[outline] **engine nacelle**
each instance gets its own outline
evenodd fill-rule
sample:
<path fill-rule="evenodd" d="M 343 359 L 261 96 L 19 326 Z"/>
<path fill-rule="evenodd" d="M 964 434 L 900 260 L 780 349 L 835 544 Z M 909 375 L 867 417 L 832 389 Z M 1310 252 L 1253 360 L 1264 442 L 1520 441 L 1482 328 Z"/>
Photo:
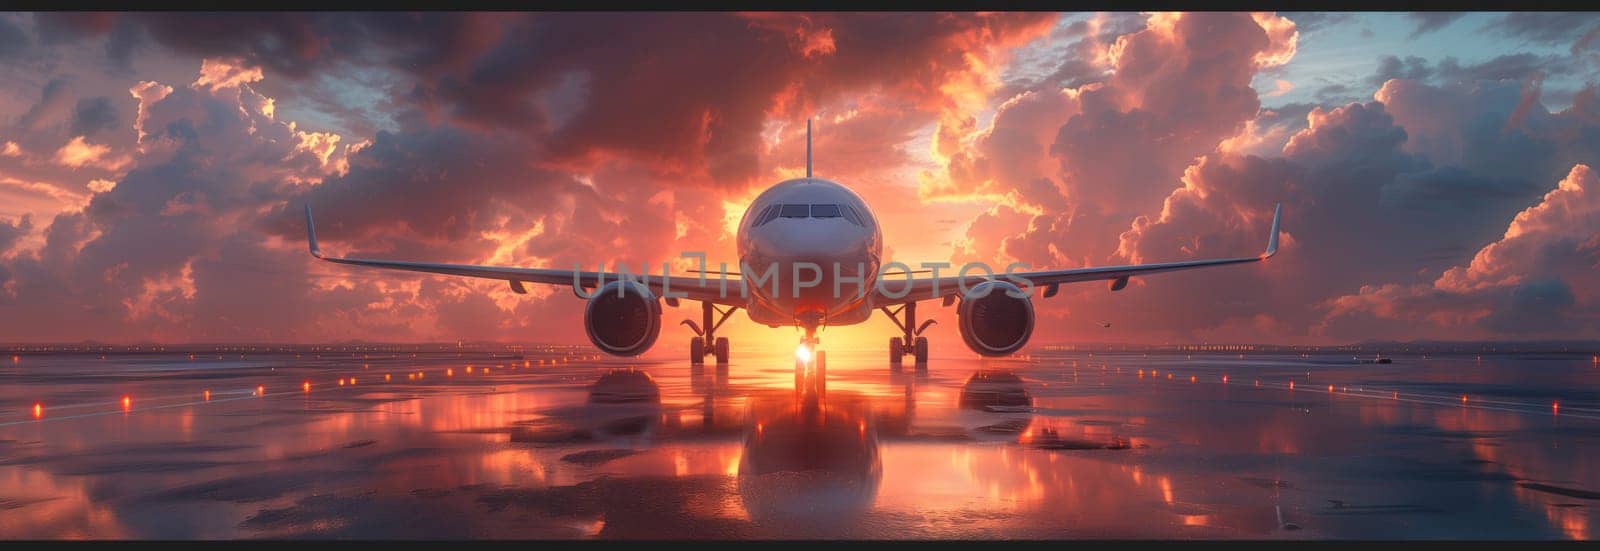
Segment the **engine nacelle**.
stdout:
<path fill-rule="evenodd" d="M 1011 282 L 991 280 L 973 286 L 962 299 L 957 309 L 960 332 L 967 346 L 982 356 L 1001 356 L 1011 354 L 1024 346 L 1031 336 L 1035 321 L 1035 317 L 1030 298 L 1021 296 L 1022 290 Z"/>
<path fill-rule="evenodd" d="M 660 319 L 662 312 L 660 303 L 650 290 L 642 284 L 631 281 L 613 281 L 598 288 L 588 300 L 584 316 L 585 327 L 588 337 L 595 346 L 606 353 L 621 356 L 636 356 L 651 348 L 659 335 L 661 326 Z"/>

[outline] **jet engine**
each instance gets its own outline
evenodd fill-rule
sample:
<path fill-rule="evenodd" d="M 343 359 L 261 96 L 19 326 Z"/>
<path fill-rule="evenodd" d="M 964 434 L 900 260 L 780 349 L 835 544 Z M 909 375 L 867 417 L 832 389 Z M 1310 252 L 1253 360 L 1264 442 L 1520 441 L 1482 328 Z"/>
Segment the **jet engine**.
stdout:
<path fill-rule="evenodd" d="M 1019 296 L 1023 293 L 1017 286 L 1005 281 L 991 280 L 973 286 L 962 299 L 957 309 L 960 332 L 967 346 L 982 356 L 1002 356 L 1015 352 L 1026 344 L 1034 327 L 1035 317 L 1030 298 Z"/>
<path fill-rule="evenodd" d="M 636 356 L 651 348 L 659 335 L 661 326 L 660 319 L 662 312 L 660 303 L 650 290 L 640 283 L 629 281 L 613 281 L 598 288 L 588 300 L 584 316 L 585 327 L 588 337 L 595 346 L 606 353 L 621 356 Z"/>

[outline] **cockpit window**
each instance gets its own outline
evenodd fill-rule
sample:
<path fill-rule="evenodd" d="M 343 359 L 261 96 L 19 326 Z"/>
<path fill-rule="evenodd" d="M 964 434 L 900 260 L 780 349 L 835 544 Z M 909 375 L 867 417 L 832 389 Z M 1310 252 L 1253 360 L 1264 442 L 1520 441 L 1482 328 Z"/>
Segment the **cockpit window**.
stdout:
<path fill-rule="evenodd" d="M 775 217 L 778 209 L 778 205 L 769 205 L 759 214 L 757 215 L 751 225 L 751 227 L 755 227 L 760 226 L 768 222 Z"/>
<path fill-rule="evenodd" d="M 844 218 L 853 224 L 860 226 L 865 227 L 863 222 L 859 217 L 854 208 L 848 205 L 842 205 L 842 213 Z"/>
<path fill-rule="evenodd" d="M 765 209 L 756 218 L 751 227 L 758 227 L 766 224 L 777 218 L 844 218 L 849 222 L 858 226 L 865 227 L 858 212 L 848 205 L 832 204 L 786 204 L 769 206 Z"/>
<path fill-rule="evenodd" d="M 841 216 L 840 211 L 840 206 L 831 204 L 811 204 L 810 209 L 811 217 L 816 218 L 836 218 Z"/>

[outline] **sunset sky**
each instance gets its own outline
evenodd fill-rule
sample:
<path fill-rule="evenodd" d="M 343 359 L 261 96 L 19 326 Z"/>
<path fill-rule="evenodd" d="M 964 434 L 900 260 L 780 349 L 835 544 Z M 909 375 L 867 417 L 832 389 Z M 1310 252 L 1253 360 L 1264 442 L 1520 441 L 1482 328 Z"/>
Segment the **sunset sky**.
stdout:
<path fill-rule="evenodd" d="M 1039 270 L 1257 254 L 1264 245 L 1274 203 L 1284 203 L 1282 253 L 1265 263 L 1138 278 L 1115 294 L 1102 283 L 1073 284 L 1039 301 L 1034 341 L 1339 343 L 1367 339 L 1600 338 L 1600 177 L 1599 14 L 956 13 L 356 14 L 0 13 L 0 341 L 268 341 L 275 342 L 483 340 L 584 343 L 581 302 L 566 288 L 539 287 L 517 296 L 502 282 L 358 269 L 321 263 L 306 254 L 301 204 L 314 205 L 323 250 L 341 256 L 558 268 L 617 261 L 661 263 L 691 250 L 734 264 L 733 229 L 750 200 L 769 184 L 804 173 L 805 119 L 816 116 L 816 175 L 850 185 L 882 220 L 887 261 L 1025 262 Z M 881 316 L 862 326 L 831 329 L 824 338 L 878 346 L 895 332 Z M 953 311 L 929 302 L 937 348 L 962 353 Z M 700 311 L 689 304 L 666 311 L 660 347 L 682 349 L 690 333 L 675 323 Z M 730 337 L 793 343 L 793 330 L 755 326 L 739 314 Z"/>

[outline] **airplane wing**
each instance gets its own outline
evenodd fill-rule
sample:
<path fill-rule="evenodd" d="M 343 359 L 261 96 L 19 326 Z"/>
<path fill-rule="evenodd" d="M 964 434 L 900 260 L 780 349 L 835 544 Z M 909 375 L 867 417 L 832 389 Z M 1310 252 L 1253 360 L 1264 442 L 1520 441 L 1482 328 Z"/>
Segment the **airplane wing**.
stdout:
<path fill-rule="evenodd" d="M 489 266 L 343 258 L 325 256 L 320 250 L 316 236 L 310 205 L 305 208 L 308 245 L 311 256 L 330 262 L 351 265 L 419 272 L 503 280 L 508 282 L 515 293 L 526 293 L 523 283 L 536 283 L 571 286 L 576 294 L 579 287 L 589 290 L 597 288 L 602 281 L 616 281 L 618 274 L 589 271 Z M 665 297 L 668 290 L 682 299 L 702 301 L 727 306 L 745 306 L 748 300 L 740 294 L 741 280 L 729 280 L 724 288 L 717 277 L 650 275 L 646 279 L 634 273 L 633 279 L 642 281 L 657 297 Z"/>
<path fill-rule="evenodd" d="M 1058 284 L 1098 280 L 1109 280 L 1113 291 L 1123 289 L 1131 277 L 1157 273 L 1262 261 L 1276 254 L 1279 242 L 1280 202 L 1275 209 L 1266 250 L 1257 256 L 1233 258 L 1211 259 L 1161 263 L 1012 273 L 1009 278 L 1027 279 L 1035 288 L 1044 287 L 1043 297 L 1055 296 Z M 901 296 L 888 296 L 885 290 L 898 294 L 908 286 L 896 278 L 888 279 L 877 287 L 874 306 L 888 306 L 910 302 L 943 298 L 950 300 L 960 293 L 963 285 L 968 288 L 989 279 L 1008 280 L 1006 274 L 997 274 L 991 278 L 985 275 L 951 276 L 912 279 L 908 292 Z"/>

